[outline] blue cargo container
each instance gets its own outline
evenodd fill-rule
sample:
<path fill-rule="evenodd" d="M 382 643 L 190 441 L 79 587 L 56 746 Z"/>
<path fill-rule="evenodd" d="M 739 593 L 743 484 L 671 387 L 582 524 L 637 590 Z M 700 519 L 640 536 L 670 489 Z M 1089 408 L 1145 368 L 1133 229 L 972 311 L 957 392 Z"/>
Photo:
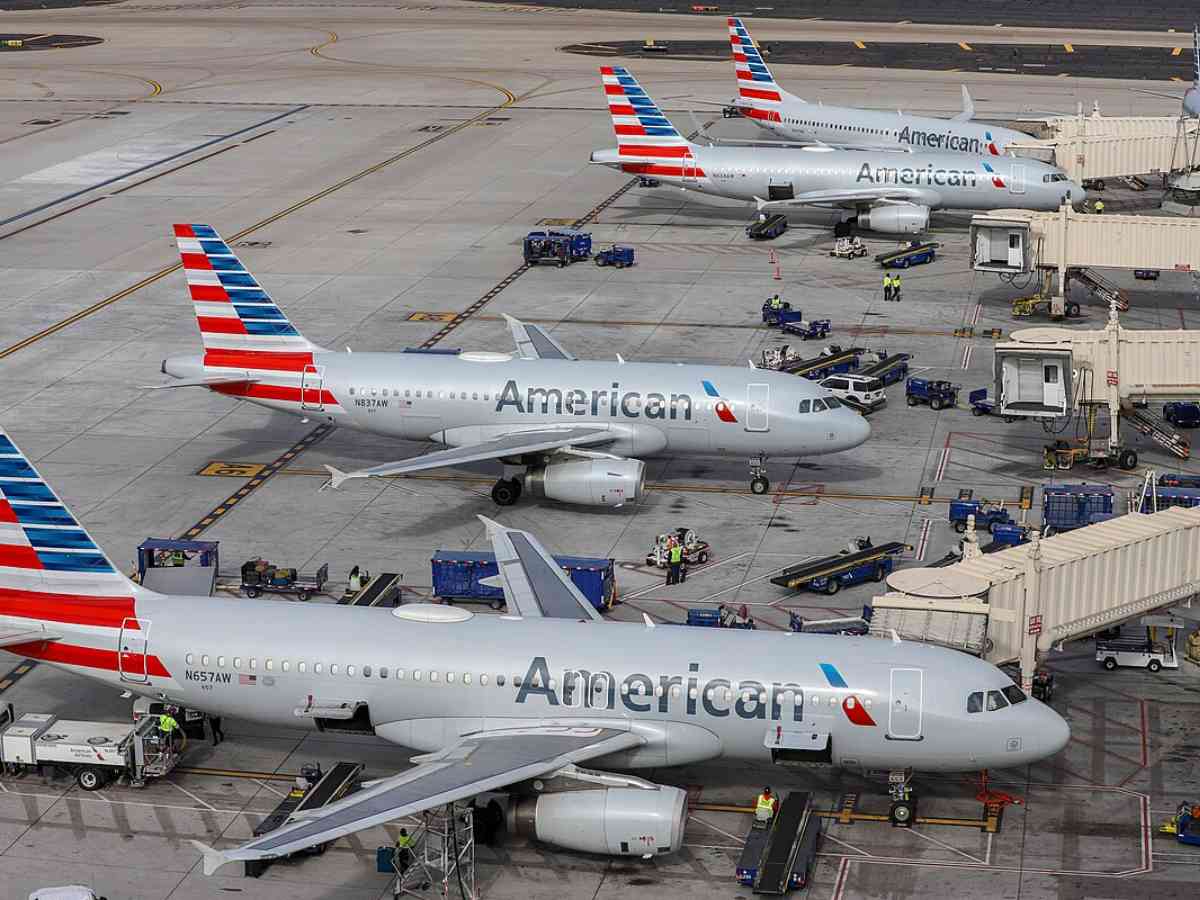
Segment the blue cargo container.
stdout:
<path fill-rule="evenodd" d="M 1083 484 L 1043 484 L 1043 530 L 1053 529 L 1058 532 L 1070 530 L 1112 518 L 1114 492 L 1112 486 L 1082 483 Z"/>
<path fill-rule="evenodd" d="M 1161 486 L 1196 488 L 1200 488 L 1200 474 L 1184 473 L 1166 473 L 1159 476 L 1157 483 Z"/>
<path fill-rule="evenodd" d="M 494 554 L 490 552 L 437 550 L 431 560 L 433 591 L 435 597 L 489 602 L 498 608 L 504 601 L 503 589 L 480 584 L 480 580 L 499 575 Z M 616 598 L 615 564 L 612 558 L 588 558 L 568 556 L 554 556 L 555 561 L 570 574 L 572 581 L 585 597 L 599 610 L 610 609 Z"/>
<path fill-rule="evenodd" d="M 1147 513 L 1172 507 L 1189 508 L 1200 507 L 1200 488 L 1190 487 L 1179 487 L 1155 486 L 1153 497 L 1149 496 L 1144 497 L 1142 501 L 1141 512 Z"/>

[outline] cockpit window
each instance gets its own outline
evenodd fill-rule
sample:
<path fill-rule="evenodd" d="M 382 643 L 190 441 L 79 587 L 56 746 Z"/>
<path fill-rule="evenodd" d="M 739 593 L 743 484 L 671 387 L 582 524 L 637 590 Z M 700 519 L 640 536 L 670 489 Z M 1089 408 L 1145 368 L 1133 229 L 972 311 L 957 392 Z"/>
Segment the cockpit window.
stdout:
<path fill-rule="evenodd" d="M 1000 690 L 990 690 L 987 692 L 986 711 L 993 711 L 1007 707 L 1009 704 Z"/>
<path fill-rule="evenodd" d="M 970 693 L 967 703 L 967 713 L 977 713 L 983 711 L 983 692 L 978 691 Z"/>
<path fill-rule="evenodd" d="M 1068 181 L 1068 177 L 1062 173 L 1051 173 L 1043 176 L 1043 180 L 1045 183 L 1060 182 L 1064 182 Z"/>
<path fill-rule="evenodd" d="M 825 398 L 825 404 L 828 409 L 835 409 L 842 406 L 842 402 L 834 397 Z"/>
<path fill-rule="evenodd" d="M 1004 695 L 1011 704 L 1015 705 L 1026 700 L 1027 698 L 1022 689 L 1015 684 L 1002 689 Z"/>
<path fill-rule="evenodd" d="M 813 412 L 818 412 L 826 410 L 826 404 L 822 399 L 818 398 L 812 401 L 812 406 Z"/>
<path fill-rule="evenodd" d="M 800 401 L 798 411 L 798 413 L 803 414 L 809 413 L 811 410 L 811 399 L 805 399 Z"/>

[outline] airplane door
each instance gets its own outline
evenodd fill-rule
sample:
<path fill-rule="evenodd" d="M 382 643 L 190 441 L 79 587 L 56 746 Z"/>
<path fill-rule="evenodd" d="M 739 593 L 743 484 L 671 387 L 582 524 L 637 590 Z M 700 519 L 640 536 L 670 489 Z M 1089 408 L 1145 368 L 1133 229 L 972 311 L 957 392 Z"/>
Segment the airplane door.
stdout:
<path fill-rule="evenodd" d="M 923 682 L 924 670 L 911 668 L 892 668 L 891 673 L 891 703 L 889 712 L 888 737 L 892 739 L 909 740 L 922 740 Z"/>
<path fill-rule="evenodd" d="M 302 371 L 301 388 L 301 403 L 302 409 L 311 410 L 323 410 L 323 382 L 324 366 L 306 365 Z"/>
<path fill-rule="evenodd" d="M 1022 233 L 1013 231 L 1008 234 L 1007 264 L 1011 267 L 1019 269 L 1024 269 L 1024 254 L 1023 250 Z"/>
<path fill-rule="evenodd" d="M 1025 166 L 1021 165 L 1013 165 L 1011 169 L 1011 176 L 1009 182 L 1010 193 L 1015 194 L 1021 194 L 1025 193 Z"/>
<path fill-rule="evenodd" d="M 682 177 L 685 182 L 695 182 L 698 180 L 697 169 L 695 158 L 691 153 L 686 153 L 681 159 Z"/>
<path fill-rule="evenodd" d="M 122 623 L 118 644 L 118 667 L 120 680 L 133 683 L 148 683 L 148 676 L 146 659 L 151 622 L 145 619 L 125 618 Z"/>
<path fill-rule="evenodd" d="M 747 389 L 747 409 L 745 430 L 753 432 L 765 432 L 769 430 L 769 405 L 770 389 L 769 384 L 748 384 Z"/>

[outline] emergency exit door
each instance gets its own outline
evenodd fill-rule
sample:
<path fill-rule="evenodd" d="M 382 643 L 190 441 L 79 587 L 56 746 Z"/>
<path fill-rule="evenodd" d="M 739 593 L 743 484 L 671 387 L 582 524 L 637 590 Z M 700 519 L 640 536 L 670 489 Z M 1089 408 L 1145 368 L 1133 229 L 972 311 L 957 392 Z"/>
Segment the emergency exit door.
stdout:
<path fill-rule="evenodd" d="M 908 740 L 922 740 L 923 686 L 924 670 L 912 668 L 892 668 L 891 673 L 891 701 L 889 713 L 888 734 L 889 739 Z"/>
<path fill-rule="evenodd" d="M 306 365 L 302 371 L 301 390 L 301 404 L 303 410 L 323 410 L 323 380 L 324 366 Z"/>
<path fill-rule="evenodd" d="M 149 681 L 147 664 L 148 642 L 151 624 L 149 620 L 130 617 L 123 620 L 118 641 L 118 669 L 121 680 L 134 683 L 145 683 Z"/>
<path fill-rule="evenodd" d="M 745 430 L 752 432 L 765 432 L 769 430 L 769 384 L 748 384 L 747 389 L 747 406 Z"/>

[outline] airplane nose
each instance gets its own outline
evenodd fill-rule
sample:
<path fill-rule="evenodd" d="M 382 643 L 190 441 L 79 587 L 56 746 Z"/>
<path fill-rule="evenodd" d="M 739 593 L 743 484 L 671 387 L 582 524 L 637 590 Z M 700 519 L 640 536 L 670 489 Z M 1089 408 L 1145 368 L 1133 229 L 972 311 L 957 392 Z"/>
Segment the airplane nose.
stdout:
<path fill-rule="evenodd" d="M 1071 734 L 1069 725 L 1065 719 L 1048 706 L 1042 705 L 1039 714 L 1033 741 L 1038 753 L 1038 758 L 1044 758 L 1052 756 L 1063 750 L 1069 742 Z"/>
<path fill-rule="evenodd" d="M 859 415 L 854 415 L 845 425 L 842 430 L 844 437 L 844 449 L 851 449 L 864 443 L 869 437 L 871 433 L 871 427 L 865 418 Z"/>

